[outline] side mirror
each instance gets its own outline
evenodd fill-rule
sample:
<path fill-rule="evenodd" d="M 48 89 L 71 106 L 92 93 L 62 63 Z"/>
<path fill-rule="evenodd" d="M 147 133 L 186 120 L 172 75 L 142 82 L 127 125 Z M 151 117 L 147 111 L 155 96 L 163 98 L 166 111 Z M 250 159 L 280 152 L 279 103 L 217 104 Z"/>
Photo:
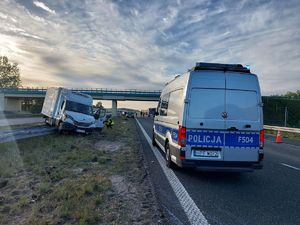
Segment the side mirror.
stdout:
<path fill-rule="evenodd" d="M 96 120 L 99 119 L 99 114 L 97 112 L 95 115 L 94 113 L 94 117 Z"/>
<path fill-rule="evenodd" d="M 155 112 L 155 116 L 158 116 L 160 114 L 157 112 Z"/>

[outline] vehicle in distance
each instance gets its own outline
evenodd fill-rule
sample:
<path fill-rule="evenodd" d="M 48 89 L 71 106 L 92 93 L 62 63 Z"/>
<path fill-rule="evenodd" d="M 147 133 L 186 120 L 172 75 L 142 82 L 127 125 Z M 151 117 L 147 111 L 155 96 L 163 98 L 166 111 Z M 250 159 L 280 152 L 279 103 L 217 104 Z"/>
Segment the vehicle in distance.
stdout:
<path fill-rule="evenodd" d="M 128 111 L 126 115 L 128 119 L 129 118 L 134 118 L 134 116 L 135 112 L 131 111 Z"/>
<path fill-rule="evenodd" d="M 91 96 L 63 88 L 48 88 L 46 94 L 41 113 L 45 116 L 45 122 L 51 126 L 56 126 L 60 132 L 63 131 L 73 131 L 81 133 L 88 133 L 95 129 L 97 124 L 98 128 L 102 128 L 104 124 L 100 122 L 95 124 L 96 120 L 100 120 L 105 116 L 103 115 L 100 119 L 100 112 L 97 112 L 94 116 L 92 105 L 93 100 Z"/>
<path fill-rule="evenodd" d="M 158 145 L 165 153 L 167 166 L 171 167 L 177 165 L 180 167 L 197 167 L 203 170 L 222 171 L 251 171 L 262 168 L 264 138 L 262 104 L 260 89 L 258 79 L 256 75 L 251 73 L 249 69 L 239 64 L 196 63 L 196 66 L 182 75 L 176 76 L 173 80 L 168 83 L 162 91 L 154 121 L 153 132 L 153 145 Z"/>
<path fill-rule="evenodd" d="M 148 111 L 148 117 L 154 117 L 156 112 L 156 108 L 149 108 Z"/>

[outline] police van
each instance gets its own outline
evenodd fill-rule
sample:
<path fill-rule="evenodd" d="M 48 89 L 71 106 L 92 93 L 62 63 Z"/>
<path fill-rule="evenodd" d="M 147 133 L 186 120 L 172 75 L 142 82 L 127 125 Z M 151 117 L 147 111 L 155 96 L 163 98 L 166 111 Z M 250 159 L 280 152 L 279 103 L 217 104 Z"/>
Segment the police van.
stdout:
<path fill-rule="evenodd" d="M 165 153 L 166 163 L 168 167 L 196 167 L 203 170 L 222 171 L 252 171 L 263 167 L 262 162 L 264 155 L 263 151 L 264 141 L 262 102 L 259 84 L 257 76 L 251 73 L 249 68 L 245 67 L 240 64 L 228 64 L 206 63 L 200 62 L 193 68 L 182 75 L 178 75 L 171 81 L 167 83 L 161 94 L 156 114 L 154 121 L 152 142 L 154 146 L 159 146 Z"/>

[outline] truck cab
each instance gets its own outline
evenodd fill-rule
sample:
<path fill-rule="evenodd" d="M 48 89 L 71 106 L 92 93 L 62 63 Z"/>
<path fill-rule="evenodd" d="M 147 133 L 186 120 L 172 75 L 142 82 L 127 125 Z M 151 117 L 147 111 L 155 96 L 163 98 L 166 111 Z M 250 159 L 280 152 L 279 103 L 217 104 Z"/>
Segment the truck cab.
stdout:
<path fill-rule="evenodd" d="M 74 131 L 80 133 L 88 133 L 95 129 L 95 120 L 92 107 L 93 106 L 65 99 L 62 103 L 62 106 L 57 117 L 56 121 L 59 131 Z"/>

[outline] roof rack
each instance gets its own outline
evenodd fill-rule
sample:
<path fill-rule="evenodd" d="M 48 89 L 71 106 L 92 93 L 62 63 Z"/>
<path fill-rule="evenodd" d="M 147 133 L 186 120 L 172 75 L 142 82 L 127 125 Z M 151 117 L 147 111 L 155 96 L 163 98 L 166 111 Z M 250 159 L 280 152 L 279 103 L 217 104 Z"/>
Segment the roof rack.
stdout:
<path fill-rule="evenodd" d="M 223 64 L 213 63 L 197 62 L 195 67 L 192 68 L 191 71 L 206 70 L 213 70 L 228 71 L 234 71 L 239 72 L 250 73 L 250 69 L 240 64 Z"/>

